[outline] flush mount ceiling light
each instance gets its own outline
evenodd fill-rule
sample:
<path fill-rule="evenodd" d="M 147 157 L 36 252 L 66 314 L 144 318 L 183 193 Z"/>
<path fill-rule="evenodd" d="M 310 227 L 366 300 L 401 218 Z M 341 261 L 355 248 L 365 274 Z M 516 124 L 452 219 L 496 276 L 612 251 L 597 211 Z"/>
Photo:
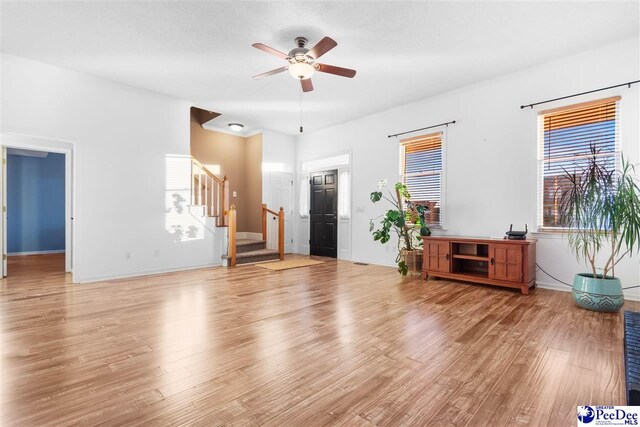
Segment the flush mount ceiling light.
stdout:
<path fill-rule="evenodd" d="M 245 126 L 239 123 L 229 123 L 228 126 L 232 131 L 237 132 L 241 132 L 244 127 Z"/>

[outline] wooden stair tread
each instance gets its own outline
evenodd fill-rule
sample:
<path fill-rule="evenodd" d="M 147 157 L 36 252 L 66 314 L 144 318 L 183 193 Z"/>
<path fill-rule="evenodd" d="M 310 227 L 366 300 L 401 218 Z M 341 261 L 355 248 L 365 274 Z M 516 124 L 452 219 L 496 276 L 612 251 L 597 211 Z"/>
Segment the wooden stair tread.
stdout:
<path fill-rule="evenodd" d="M 261 249 L 259 250 L 249 251 L 235 254 L 237 260 L 245 258 L 258 257 L 273 255 L 279 256 L 278 250 L 270 249 Z M 230 259 L 230 255 L 222 255 L 221 258 L 224 259 Z"/>
<path fill-rule="evenodd" d="M 252 253 L 257 251 L 266 249 L 267 242 L 263 240 L 241 239 L 236 242 L 236 254 Z"/>
<path fill-rule="evenodd" d="M 266 245 L 266 240 L 262 240 L 242 239 L 238 239 L 236 243 L 236 247 L 241 246 L 247 246 L 256 244 L 260 244 L 265 243 Z"/>

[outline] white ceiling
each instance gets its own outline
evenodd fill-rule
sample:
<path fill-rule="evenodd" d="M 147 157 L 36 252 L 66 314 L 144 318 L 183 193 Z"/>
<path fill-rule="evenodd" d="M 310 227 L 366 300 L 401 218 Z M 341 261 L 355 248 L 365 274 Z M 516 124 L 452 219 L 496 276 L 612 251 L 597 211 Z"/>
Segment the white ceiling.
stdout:
<path fill-rule="evenodd" d="M 34 59 L 190 101 L 196 106 L 223 113 L 216 121 L 219 127 L 235 120 L 246 124 L 248 129 L 265 128 L 296 135 L 299 127 L 299 83 L 286 73 L 255 81 L 250 76 L 284 65 L 282 60 L 250 47 L 253 42 L 261 42 L 285 52 L 294 47 L 293 37 L 305 35 L 313 46 L 324 34 L 336 39 L 338 46 L 323 57 L 321 62 L 355 69 L 359 72 L 353 80 L 317 72 L 313 79 L 315 91 L 302 95 L 304 128 L 307 132 L 420 99 L 477 81 L 503 74 L 639 34 L 639 1 L 530 1 L 420 2 L 380 1 L 302 2 L 138 1 L 20 1 L 2 3 L 2 51 Z"/>

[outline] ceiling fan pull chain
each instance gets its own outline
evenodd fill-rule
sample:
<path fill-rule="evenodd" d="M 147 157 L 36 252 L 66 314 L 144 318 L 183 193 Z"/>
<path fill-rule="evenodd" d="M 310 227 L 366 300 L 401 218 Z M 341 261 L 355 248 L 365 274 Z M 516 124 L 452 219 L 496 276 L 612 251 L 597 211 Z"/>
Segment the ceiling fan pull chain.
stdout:
<path fill-rule="evenodd" d="M 299 94 L 299 99 L 300 117 L 300 133 L 303 133 L 302 114 L 302 89 L 300 89 Z"/>

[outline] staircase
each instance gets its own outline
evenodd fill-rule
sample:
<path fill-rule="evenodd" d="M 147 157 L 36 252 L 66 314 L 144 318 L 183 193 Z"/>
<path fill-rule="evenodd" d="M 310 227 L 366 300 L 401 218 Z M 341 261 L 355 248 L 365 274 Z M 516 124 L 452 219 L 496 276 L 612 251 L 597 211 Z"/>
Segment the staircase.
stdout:
<path fill-rule="evenodd" d="M 280 259 L 280 254 L 278 250 L 266 248 L 266 240 L 259 240 L 239 239 L 236 243 L 236 264 L 245 264 L 278 260 Z M 222 258 L 225 262 L 225 265 L 229 266 L 231 262 L 231 255 L 223 255 Z"/>
<path fill-rule="evenodd" d="M 229 183 L 226 176 L 221 180 L 195 159 L 191 158 L 192 187 L 191 196 L 191 206 L 203 208 L 204 216 L 212 219 L 217 227 L 227 227 L 228 247 L 227 255 L 222 256 L 223 261 L 226 266 L 233 267 L 239 264 L 245 264 L 284 259 L 284 212 L 282 206 L 279 212 L 268 209 L 266 205 L 262 204 L 262 240 L 237 239 L 236 220 L 236 210 L 234 205 L 229 206 Z M 267 249 L 267 214 L 278 216 L 278 249 Z"/>
<path fill-rule="evenodd" d="M 216 227 L 228 227 L 229 193 L 229 183 L 226 176 L 222 179 L 219 178 L 193 157 L 191 159 L 191 175 L 192 179 L 191 206 L 200 206 L 204 209 L 205 217 L 214 218 Z"/>

